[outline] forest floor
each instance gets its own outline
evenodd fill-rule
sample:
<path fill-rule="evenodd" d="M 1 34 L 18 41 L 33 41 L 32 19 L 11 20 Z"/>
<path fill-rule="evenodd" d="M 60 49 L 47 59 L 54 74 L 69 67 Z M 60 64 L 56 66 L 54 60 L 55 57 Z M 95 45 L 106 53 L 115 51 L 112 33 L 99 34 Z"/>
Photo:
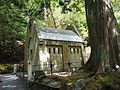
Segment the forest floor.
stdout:
<path fill-rule="evenodd" d="M 45 77 L 37 81 L 38 82 L 44 84 L 42 83 L 47 83 L 47 85 L 51 85 L 55 83 L 59 83 L 60 86 L 60 84 L 63 85 L 63 88 L 68 88 L 64 90 L 79 90 L 78 88 L 80 88 L 80 90 L 116 90 L 120 90 L 120 72 L 115 71 L 111 71 L 103 74 L 99 74 L 93 75 L 93 73 L 82 71 L 80 71 L 78 72 L 71 73 L 71 75 L 69 74 L 68 76 L 64 77 L 54 75 Z"/>
<path fill-rule="evenodd" d="M 80 81 L 79 85 L 83 86 L 82 87 L 81 90 L 120 90 L 120 73 L 119 71 L 115 71 L 109 70 L 111 71 L 107 71 L 106 73 L 96 74 L 94 74 L 90 72 L 84 71 L 80 71 L 72 75 L 70 76 L 72 77 L 68 77 L 64 79 L 68 82 L 66 83 L 69 83 L 71 82 L 72 84 L 70 85 L 75 86 L 76 82 Z"/>

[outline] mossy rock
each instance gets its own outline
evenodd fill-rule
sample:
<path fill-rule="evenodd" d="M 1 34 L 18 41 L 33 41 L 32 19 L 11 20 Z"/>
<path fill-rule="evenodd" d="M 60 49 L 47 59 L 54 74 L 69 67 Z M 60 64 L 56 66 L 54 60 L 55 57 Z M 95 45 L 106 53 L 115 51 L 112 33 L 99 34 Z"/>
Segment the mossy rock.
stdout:
<path fill-rule="evenodd" d="M 9 64 L 0 64 L 0 74 L 5 74 L 13 72 L 13 65 Z"/>

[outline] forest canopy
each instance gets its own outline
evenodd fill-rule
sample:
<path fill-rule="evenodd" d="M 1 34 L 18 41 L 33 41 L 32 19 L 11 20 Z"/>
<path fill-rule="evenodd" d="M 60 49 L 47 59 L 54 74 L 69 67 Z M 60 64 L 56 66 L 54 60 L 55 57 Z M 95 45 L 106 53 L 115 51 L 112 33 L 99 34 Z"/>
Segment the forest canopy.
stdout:
<path fill-rule="evenodd" d="M 85 10 L 85 4 L 84 0 L 1 0 L 0 3 L 0 45 L 0 63 L 15 63 L 23 60 L 24 53 L 23 52 L 24 47 L 23 47 L 25 39 L 25 35 L 27 30 L 28 23 L 30 18 L 34 18 L 35 22 L 35 24 L 42 26 L 46 26 L 65 29 L 68 25 L 74 25 L 80 33 L 84 40 L 88 42 L 88 30 L 86 21 Z M 112 4 L 116 18 L 117 18 L 118 26 L 120 26 L 120 1 L 118 0 L 112 0 Z"/>

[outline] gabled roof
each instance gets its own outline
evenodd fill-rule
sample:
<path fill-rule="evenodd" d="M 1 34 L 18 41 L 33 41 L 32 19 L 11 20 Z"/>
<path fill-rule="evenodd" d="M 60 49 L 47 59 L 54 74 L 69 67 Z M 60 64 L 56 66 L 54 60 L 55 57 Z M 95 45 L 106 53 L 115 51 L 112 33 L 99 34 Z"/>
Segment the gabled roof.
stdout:
<path fill-rule="evenodd" d="M 80 42 L 84 42 L 82 38 L 72 31 L 70 30 L 65 30 L 53 28 L 47 27 L 35 27 L 35 30 L 37 30 L 37 34 L 39 39 L 55 40 L 66 41 Z"/>

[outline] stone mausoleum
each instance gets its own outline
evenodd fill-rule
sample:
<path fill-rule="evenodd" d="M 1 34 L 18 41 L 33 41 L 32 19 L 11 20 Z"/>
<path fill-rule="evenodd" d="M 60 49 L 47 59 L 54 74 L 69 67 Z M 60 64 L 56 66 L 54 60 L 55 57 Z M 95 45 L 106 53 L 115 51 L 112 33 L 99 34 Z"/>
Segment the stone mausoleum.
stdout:
<path fill-rule="evenodd" d="M 52 65 L 52 68 L 53 72 L 69 71 L 68 70 L 70 67 L 72 71 L 73 70 L 78 70 L 82 65 L 83 61 L 82 56 L 82 52 L 83 40 L 79 34 L 79 33 L 73 30 L 67 30 L 59 29 L 48 27 L 44 27 L 34 26 L 32 25 L 29 29 L 27 33 L 25 47 L 25 62 L 24 62 L 27 67 L 28 75 L 28 77 L 29 81 L 32 77 L 32 73 L 37 70 L 42 70 L 46 72 L 47 73 L 49 73 L 51 68 L 50 66 Z"/>

